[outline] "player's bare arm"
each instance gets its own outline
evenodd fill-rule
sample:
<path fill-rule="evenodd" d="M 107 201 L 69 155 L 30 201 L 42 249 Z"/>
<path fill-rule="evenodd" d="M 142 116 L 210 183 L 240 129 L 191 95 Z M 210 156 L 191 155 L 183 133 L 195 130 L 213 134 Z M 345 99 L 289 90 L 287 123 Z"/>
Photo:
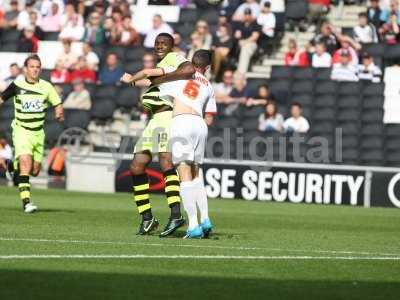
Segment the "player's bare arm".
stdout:
<path fill-rule="evenodd" d="M 64 122 L 64 110 L 62 104 L 58 104 L 60 105 L 55 106 L 55 116 L 56 120 L 60 122 Z"/>
<path fill-rule="evenodd" d="M 208 113 L 206 113 L 204 119 L 207 125 L 207 126 L 211 126 L 213 124 L 214 120 L 214 114 Z"/>
<path fill-rule="evenodd" d="M 153 69 L 144 69 L 140 71 L 133 75 L 132 75 L 128 73 L 124 73 L 120 80 L 121 81 L 125 83 L 130 84 L 134 83 L 140 80 L 146 79 L 150 77 L 163 76 L 165 73 L 164 69 L 160 68 L 155 68 Z"/>
<path fill-rule="evenodd" d="M 178 67 L 178 69 L 172 72 L 152 79 L 152 84 L 157 85 L 167 82 L 179 80 L 191 79 L 195 72 L 195 70 L 193 64 L 189 62 L 185 62 Z"/>

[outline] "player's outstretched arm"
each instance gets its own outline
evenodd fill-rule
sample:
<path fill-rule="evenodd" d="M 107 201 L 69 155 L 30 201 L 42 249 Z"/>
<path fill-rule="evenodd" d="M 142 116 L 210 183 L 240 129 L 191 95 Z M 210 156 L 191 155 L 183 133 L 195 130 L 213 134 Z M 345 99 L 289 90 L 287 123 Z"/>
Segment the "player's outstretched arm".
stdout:
<path fill-rule="evenodd" d="M 54 110 L 55 114 L 55 119 L 60 122 L 64 122 L 64 109 L 62 105 L 63 104 L 60 104 L 54 107 L 55 111 Z"/>
<path fill-rule="evenodd" d="M 153 69 L 144 69 L 140 71 L 133 75 L 126 73 L 121 77 L 120 81 L 125 83 L 130 84 L 137 81 L 148 78 L 149 77 L 157 76 L 161 76 L 165 74 L 165 70 L 161 68 L 155 68 Z"/>
<path fill-rule="evenodd" d="M 152 79 L 152 84 L 158 85 L 159 84 L 172 81 L 180 80 L 191 79 L 195 71 L 193 64 L 189 62 L 184 62 L 186 63 L 181 64 L 178 69 L 170 73 L 168 73 L 162 76 L 157 77 Z"/>

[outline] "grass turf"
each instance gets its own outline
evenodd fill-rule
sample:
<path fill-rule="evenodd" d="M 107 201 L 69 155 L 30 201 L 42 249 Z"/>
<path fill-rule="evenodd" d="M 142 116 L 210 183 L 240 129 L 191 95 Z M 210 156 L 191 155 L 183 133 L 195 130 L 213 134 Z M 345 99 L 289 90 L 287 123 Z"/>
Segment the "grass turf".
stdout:
<path fill-rule="evenodd" d="M 210 214 L 216 225 L 215 233 L 210 240 L 182 240 L 183 230 L 174 237 L 163 239 L 155 236 L 135 237 L 138 220 L 135 206 L 129 194 L 107 194 L 75 193 L 56 190 L 33 190 L 33 196 L 40 209 L 38 213 L 31 215 L 23 215 L 15 188 L 0 187 L 0 299 L 156 299 L 203 299 L 207 298 L 222 299 L 400 299 L 400 260 L 377 260 L 293 259 L 299 256 L 348 257 L 386 257 L 390 254 L 400 258 L 400 210 L 386 209 L 254 202 L 229 200 L 210 200 Z M 8 255 L 173 255 L 211 256 L 207 259 L 183 258 L 82 258 L 1 259 Z M 168 215 L 168 208 L 162 196 L 154 196 L 152 202 L 155 213 L 164 225 Z M 239 256 L 290 256 L 291 259 L 233 259 Z M 231 256 L 234 258 L 218 259 L 213 256 Z"/>

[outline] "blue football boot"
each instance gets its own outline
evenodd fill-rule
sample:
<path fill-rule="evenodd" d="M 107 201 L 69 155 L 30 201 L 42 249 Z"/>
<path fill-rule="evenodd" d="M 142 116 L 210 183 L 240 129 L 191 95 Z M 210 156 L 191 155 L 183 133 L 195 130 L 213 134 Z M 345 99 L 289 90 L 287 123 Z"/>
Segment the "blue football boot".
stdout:
<path fill-rule="evenodd" d="M 209 218 L 207 219 L 205 219 L 200 225 L 203 231 L 204 237 L 204 238 L 208 238 L 211 232 L 212 232 L 213 226 Z"/>
<path fill-rule="evenodd" d="M 187 230 L 187 232 L 185 236 L 184 235 L 184 239 L 199 239 L 203 238 L 203 232 L 202 227 L 198 226 L 191 230 Z"/>

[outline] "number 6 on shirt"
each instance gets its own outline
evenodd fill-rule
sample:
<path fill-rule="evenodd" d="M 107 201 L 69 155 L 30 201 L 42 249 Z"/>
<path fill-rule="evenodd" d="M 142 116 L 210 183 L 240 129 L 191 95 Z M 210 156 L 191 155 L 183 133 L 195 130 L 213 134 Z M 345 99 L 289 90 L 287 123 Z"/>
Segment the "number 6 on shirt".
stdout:
<path fill-rule="evenodd" d="M 199 93 L 200 84 L 195 81 L 191 80 L 189 80 L 185 86 L 183 90 L 183 94 L 188 97 L 194 100 L 196 99 Z"/>

